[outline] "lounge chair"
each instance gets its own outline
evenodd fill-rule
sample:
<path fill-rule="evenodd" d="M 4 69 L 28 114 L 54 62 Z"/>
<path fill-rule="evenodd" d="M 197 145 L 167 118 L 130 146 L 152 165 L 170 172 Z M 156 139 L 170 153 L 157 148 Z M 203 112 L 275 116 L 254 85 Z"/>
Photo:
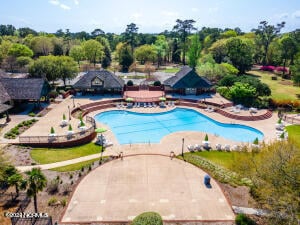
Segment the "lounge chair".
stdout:
<path fill-rule="evenodd" d="M 250 107 L 249 110 L 251 113 L 257 113 L 258 112 L 257 108 Z"/>
<path fill-rule="evenodd" d="M 226 151 L 230 151 L 230 145 L 226 144 L 224 147 L 225 152 Z"/>
<path fill-rule="evenodd" d="M 66 120 L 62 120 L 60 126 L 63 127 L 67 126 L 68 125 L 68 121 Z"/>
<path fill-rule="evenodd" d="M 210 142 L 208 141 L 202 141 L 202 145 L 203 149 L 208 150 L 212 147 L 210 147 Z"/>
<path fill-rule="evenodd" d="M 142 103 L 144 104 L 144 108 L 147 108 L 147 103 Z"/>
<path fill-rule="evenodd" d="M 201 145 L 195 144 L 194 149 L 198 151 L 201 151 Z"/>
<path fill-rule="evenodd" d="M 233 146 L 232 150 L 235 151 L 239 151 L 240 150 L 240 146 L 236 145 L 233 145 Z"/>
<path fill-rule="evenodd" d="M 157 107 L 157 106 L 154 101 L 152 104 L 152 107 Z"/>
<path fill-rule="evenodd" d="M 193 152 L 195 148 L 193 147 L 195 146 L 189 145 L 187 147 L 189 151 Z"/>
<path fill-rule="evenodd" d="M 150 109 L 152 106 L 152 105 L 149 101 L 148 106 Z"/>
<path fill-rule="evenodd" d="M 171 103 L 172 108 L 173 107 L 175 107 L 175 102 L 173 100 Z"/>
<path fill-rule="evenodd" d="M 222 149 L 222 145 L 220 144 L 216 144 L 216 150 L 221 151 Z"/>
<path fill-rule="evenodd" d="M 240 113 L 240 109 L 238 108 L 236 108 L 232 111 L 237 114 Z"/>

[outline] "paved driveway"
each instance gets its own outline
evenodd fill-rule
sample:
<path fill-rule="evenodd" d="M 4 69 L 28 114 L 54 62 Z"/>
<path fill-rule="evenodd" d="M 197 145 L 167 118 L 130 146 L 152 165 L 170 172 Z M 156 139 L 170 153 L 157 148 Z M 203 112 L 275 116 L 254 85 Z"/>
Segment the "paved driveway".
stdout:
<path fill-rule="evenodd" d="M 126 157 L 122 160 L 115 160 L 95 169 L 83 179 L 76 189 L 61 222 L 122 221 L 132 220 L 136 216 L 145 211 L 153 211 L 157 212 L 162 216 L 164 220 L 225 220 L 230 221 L 234 219 L 234 215 L 231 208 L 218 185 L 213 180 L 211 189 L 207 188 L 203 183 L 205 173 L 201 170 L 188 163 L 179 160 L 157 155 L 141 155 Z"/>

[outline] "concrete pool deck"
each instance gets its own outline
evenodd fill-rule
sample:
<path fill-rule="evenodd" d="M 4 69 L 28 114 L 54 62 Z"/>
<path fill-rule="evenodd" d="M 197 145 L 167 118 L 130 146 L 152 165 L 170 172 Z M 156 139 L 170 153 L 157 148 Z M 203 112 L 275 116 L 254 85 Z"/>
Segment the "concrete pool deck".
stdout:
<path fill-rule="evenodd" d="M 159 213 L 164 220 L 191 220 L 199 221 L 203 220 L 212 221 L 233 221 L 235 217 L 230 205 L 226 199 L 221 189 L 215 181 L 211 179 L 211 184 L 212 188 L 207 188 L 203 182 L 205 174 L 203 171 L 192 165 L 183 161 L 176 159 L 171 160 L 165 156 L 141 155 L 139 156 L 124 157 L 124 159 L 114 160 L 97 168 L 83 178 L 77 187 L 62 218 L 62 222 L 81 223 L 87 222 L 124 221 L 129 221 L 141 213 L 147 211 L 154 211 Z"/>

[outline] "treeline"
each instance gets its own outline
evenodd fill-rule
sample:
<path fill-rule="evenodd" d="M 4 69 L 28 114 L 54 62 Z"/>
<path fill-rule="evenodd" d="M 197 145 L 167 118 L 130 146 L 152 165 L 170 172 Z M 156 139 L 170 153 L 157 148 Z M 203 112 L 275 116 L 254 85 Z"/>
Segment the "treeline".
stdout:
<path fill-rule="evenodd" d="M 193 67 L 197 67 L 198 71 L 212 80 L 219 80 L 226 74 L 243 74 L 255 64 L 283 66 L 282 72 L 284 76 L 291 76 L 291 72 L 284 68 L 299 64 L 300 34 L 299 29 L 282 35 L 281 30 L 284 26 L 285 22 L 275 25 L 271 25 L 263 21 L 249 33 L 242 32 L 240 28 L 226 29 L 204 27 L 197 32 L 194 20 L 177 20 L 171 31 L 166 30 L 158 34 L 152 34 L 138 33 L 139 29 L 136 24 L 132 23 L 127 26 L 124 32 L 120 34 L 106 33 L 98 28 L 90 33 L 84 31 L 73 33 L 68 29 L 64 31 L 60 29 L 53 33 L 38 32 L 28 27 L 16 29 L 13 25 L 0 25 L 0 59 L 1 67 L 7 71 L 29 71 L 34 76 L 44 75 L 50 80 L 56 79 L 58 76 L 50 75 L 43 68 L 48 66 L 44 63 L 42 68 L 36 61 L 41 57 L 48 60 L 47 56 L 65 56 L 64 60 L 70 61 L 67 57 L 71 57 L 80 66 L 82 61 L 86 60 L 93 65 L 100 64 L 104 68 L 126 71 L 134 69 L 139 64 L 150 63 L 159 67 L 165 63 L 188 64 Z M 48 57 L 50 61 L 55 58 Z"/>

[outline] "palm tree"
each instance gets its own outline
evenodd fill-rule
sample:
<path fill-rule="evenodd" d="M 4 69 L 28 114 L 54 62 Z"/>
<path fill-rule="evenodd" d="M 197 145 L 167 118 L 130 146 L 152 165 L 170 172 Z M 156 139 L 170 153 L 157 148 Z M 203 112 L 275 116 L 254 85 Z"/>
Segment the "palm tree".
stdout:
<path fill-rule="evenodd" d="M 23 179 L 22 175 L 16 171 L 16 173 L 8 177 L 7 182 L 9 186 L 15 186 L 16 193 L 16 197 L 20 196 L 19 195 L 19 187 L 21 186 Z"/>
<path fill-rule="evenodd" d="M 27 176 L 26 180 L 24 181 L 22 186 L 23 186 L 24 189 L 27 188 L 27 194 L 29 197 L 33 197 L 34 201 L 34 204 L 35 212 L 38 212 L 37 205 L 37 193 L 45 188 L 47 184 L 47 180 L 44 174 L 42 173 L 40 168 L 32 168 L 32 170 L 25 173 Z"/>

